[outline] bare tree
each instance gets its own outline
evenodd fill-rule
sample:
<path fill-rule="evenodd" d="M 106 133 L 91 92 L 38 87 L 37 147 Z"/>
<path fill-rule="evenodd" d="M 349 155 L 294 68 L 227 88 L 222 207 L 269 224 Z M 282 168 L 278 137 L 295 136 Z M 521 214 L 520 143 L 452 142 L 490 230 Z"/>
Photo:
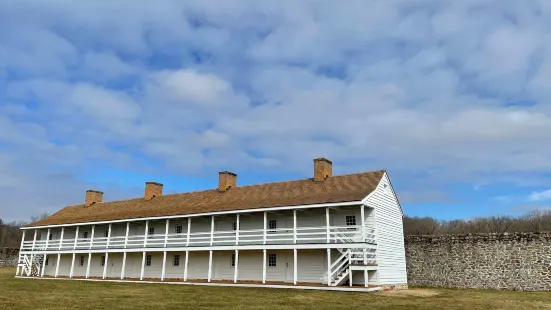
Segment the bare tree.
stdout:
<path fill-rule="evenodd" d="M 41 213 L 43 214 L 32 216 L 30 217 L 31 221 L 29 222 L 33 223 L 44 219 L 49 216 L 48 213 Z"/>
<path fill-rule="evenodd" d="M 433 218 L 427 217 L 404 217 L 404 234 L 411 235 L 454 234 L 483 233 L 495 233 L 502 234 L 506 232 L 534 232 L 551 231 L 551 210 L 542 211 L 540 210 L 535 210 L 529 212 L 522 216 L 518 217 L 503 216 L 479 217 L 468 220 L 439 221 Z"/>

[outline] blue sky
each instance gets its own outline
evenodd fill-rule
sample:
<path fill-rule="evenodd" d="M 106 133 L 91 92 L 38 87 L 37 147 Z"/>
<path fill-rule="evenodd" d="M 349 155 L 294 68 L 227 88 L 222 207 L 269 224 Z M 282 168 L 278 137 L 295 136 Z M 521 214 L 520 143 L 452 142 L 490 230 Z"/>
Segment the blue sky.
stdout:
<path fill-rule="evenodd" d="M 52 213 L 66 205 L 83 202 L 85 189 L 103 189 L 105 201 L 141 196 L 145 181 L 163 182 L 167 193 L 215 188 L 218 170 L 237 172 L 240 185 L 312 177 L 312 158 L 327 157 L 333 161 L 335 174 L 387 169 L 407 215 L 451 219 L 503 214 L 517 215 L 535 209 L 548 208 L 551 204 L 551 3 L 547 1 L 504 1 L 500 0 L 424 1 L 144 1 L 137 5 L 132 1 L 1 1 L 0 5 L 0 218 L 20 221 L 42 212 Z"/>

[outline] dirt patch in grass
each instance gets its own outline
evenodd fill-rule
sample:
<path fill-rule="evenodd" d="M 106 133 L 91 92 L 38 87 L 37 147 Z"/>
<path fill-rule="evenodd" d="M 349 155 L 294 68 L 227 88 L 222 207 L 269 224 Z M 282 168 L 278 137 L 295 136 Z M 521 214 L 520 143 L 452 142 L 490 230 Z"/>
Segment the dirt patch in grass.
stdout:
<path fill-rule="evenodd" d="M 411 297 L 409 296 L 418 297 L 432 297 L 440 294 L 437 290 L 429 289 L 410 289 L 406 290 L 390 290 L 384 291 L 377 293 L 380 295 L 384 295 L 400 297 Z"/>

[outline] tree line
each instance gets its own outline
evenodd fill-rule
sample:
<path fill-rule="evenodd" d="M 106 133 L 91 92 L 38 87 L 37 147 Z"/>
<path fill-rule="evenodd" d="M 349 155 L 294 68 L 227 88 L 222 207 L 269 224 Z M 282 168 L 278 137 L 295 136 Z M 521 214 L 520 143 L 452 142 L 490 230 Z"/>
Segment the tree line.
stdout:
<path fill-rule="evenodd" d="M 501 216 L 479 217 L 467 220 L 462 220 L 440 221 L 430 217 L 405 217 L 403 222 L 405 235 L 432 235 L 490 233 L 496 233 L 501 234 L 505 232 L 536 232 L 551 231 L 551 210 L 533 210 L 519 217 Z"/>
<path fill-rule="evenodd" d="M 29 223 L 35 222 L 39 220 L 43 219 L 49 215 L 47 214 L 42 214 L 37 216 L 32 216 L 29 221 L 22 221 L 6 222 L 0 218 L 0 248 L 19 248 L 21 240 L 22 235 L 21 227 Z"/>

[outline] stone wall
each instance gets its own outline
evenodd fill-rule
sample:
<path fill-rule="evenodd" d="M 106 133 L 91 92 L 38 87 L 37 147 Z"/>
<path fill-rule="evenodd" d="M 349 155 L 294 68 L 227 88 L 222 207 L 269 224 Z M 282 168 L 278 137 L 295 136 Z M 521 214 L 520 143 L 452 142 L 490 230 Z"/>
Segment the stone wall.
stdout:
<path fill-rule="evenodd" d="M 539 291 L 551 291 L 551 233 L 507 233 L 503 234 L 448 235 L 444 236 L 405 236 L 408 284 L 413 285 L 447 287 Z"/>
<path fill-rule="evenodd" d="M 19 249 L 5 248 L 0 248 L 0 268 L 3 267 L 15 267 L 17 264 Z"/>

